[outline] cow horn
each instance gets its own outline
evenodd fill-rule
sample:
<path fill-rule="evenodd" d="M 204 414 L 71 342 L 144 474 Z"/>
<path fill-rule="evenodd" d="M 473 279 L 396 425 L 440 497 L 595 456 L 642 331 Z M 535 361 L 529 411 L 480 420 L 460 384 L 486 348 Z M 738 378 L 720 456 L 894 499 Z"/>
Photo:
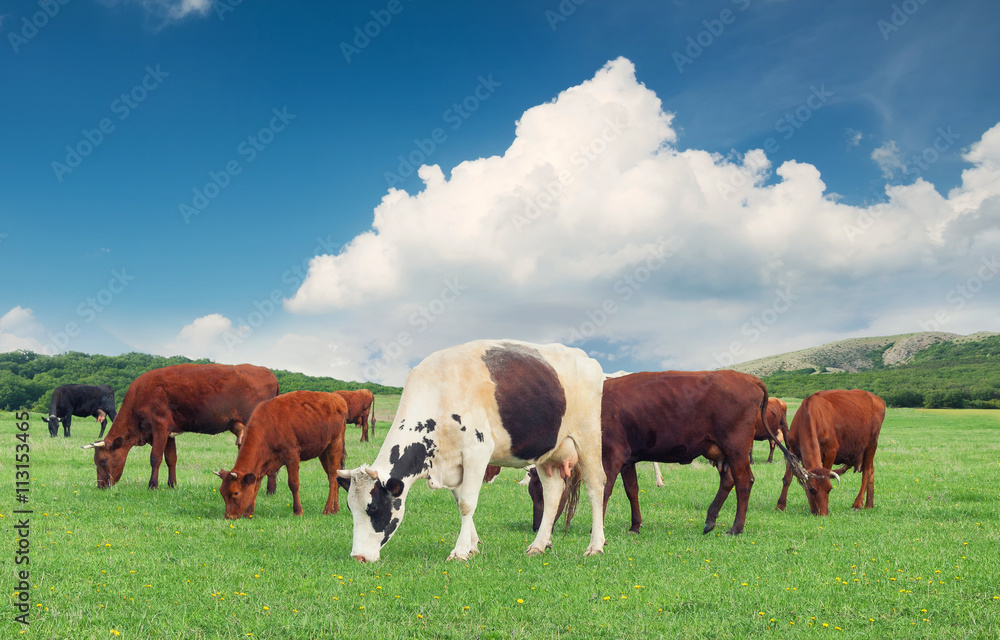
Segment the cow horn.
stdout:
<path fill-rule="evenodd" d="M 106 442 L 102 440 L 96 442 L 84 445 L 80 448 L 85 449 L 102 448 L 106 446 Z"/>
<path fill-rule="evenodd" d="M 366 474 L 376 481 L 380 479 L 377 471 L 365 465 L 364 470 Z"/>
<path fill-rule="evenodd" d="M 238 476 L 237 472 L 233 471 L 231 471 L 228 475 L 234 479 L 238 479 L 239 476 Z"/>
<path fill-rule="evenodd" d="M 338 469 L 337 474 L 340 478 L 348 479 L 352 478 L 352 471 L 343 469 Z"/>
<path fill-rule="evenodd" d="M 830 476 L 835 479 L 836 479 L 839 485 L 840 482 L 840 476 L 835 472 L 831 470 L 830 472 Z"/>

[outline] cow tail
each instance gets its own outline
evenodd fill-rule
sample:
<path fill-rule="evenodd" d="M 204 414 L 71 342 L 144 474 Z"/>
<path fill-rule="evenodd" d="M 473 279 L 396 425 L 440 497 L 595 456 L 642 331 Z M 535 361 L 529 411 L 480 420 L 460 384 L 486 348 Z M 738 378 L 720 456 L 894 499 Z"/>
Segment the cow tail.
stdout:
<path fill-rule="evenodd" d="M 793 474 L 802 481 L 805 477 L 805 469 L 798 457 L 791 453 L 783 443 L 779 442 L 776 434 L 772 432 L 766 418 L 769 395 L 765 385 L 761 381 L 760 386 L 764 393 L 764 395 L 761 406 L 761 417 L 764 427 L 772 441 L 779 447 L 788 465 L 792 468 Z M 787 434 L 783 434 L 787 440 Z"/>
<path fill-rule="evenodd" d="M 375 437 L 375 405 L 374 400 L 375 396 L 373 392 L 373 396 L 370 409 L 369 428 L 371 432 L 371 437 Z"/>
<path fill-rule="evenodd" d="M 573 467 L 569 478 L 567 478 L 565 492 L 567 497 L 565 511 L 565 532 L 568 532 L 570 525 L 572 519 L 578 506 L 582 481 L 582 474 L 578 465 Z"/>

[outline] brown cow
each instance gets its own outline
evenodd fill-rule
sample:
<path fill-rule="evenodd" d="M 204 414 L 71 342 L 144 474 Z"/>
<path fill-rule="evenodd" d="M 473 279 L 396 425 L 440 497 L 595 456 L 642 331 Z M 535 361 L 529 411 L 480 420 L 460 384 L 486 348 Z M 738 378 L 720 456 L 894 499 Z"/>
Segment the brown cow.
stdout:
<path fill-rule="evenodd" d="M 308 391 L 293 391 L 260 403 L 253 412 L 247 424 L 246 437 L 232 469 L 216 472 L 222 480 L 220 492 L 225 502 L 225 518 L 230 519 L 252 516 L 262 477 L 275 474 L 282 466 L 287 467 L 289 487 L 293 497 L 293 515 L 303 515 L 299 492 L 299 462 L 318 457 L 329 479 L 329 495 L 323 514 L 335 513 L 339 510 L 338 489 L 336 471 L 343 466 L 346 457 L 344 441 L 348 405 L 342 396 L 335 393 Z"/>
<path fill-rule="evenodd" d="M 278 395 L 278 383 L 274 374 L 267 368 L 247 364 L 231 365 L 189 363 L 170 366 L 146 372 L 134 380 L 126 392 L 120 412 L 104 439 L 83 447 L 93 448 L 98 487 L 105 488 L 115 485 L 122 475 L 129 450 L 135 446 L 152 445 L 150 461 L 152 469 L 148 489 L 157 489 L 159 465 L 165 456 L 168 469 L 168 487 L 176 486 L 176 445 L 173 436 L 179 433 L 189 432 L 213 435 L 230 430 L 236 437 L 238 446 L 242 442 L 246 423 L 257 404 Z"/>
<path fill-rule="evenodd" d="M 688 464 L 701 455 L 713 462 L 720 472 L 720 487 L 708 510 L 704 533 L 714 530 L 718 513 L 732 488 L 737 488 L 737 508 L 735 520 L 728 533 L 737 534 L 743 530 L 753 478 L 749 460 L 756 424 L 761 420 L 767 405 L 767 392 L 762 380 L 753 376 L 733 371 L 725 370 L 706 372 L 643 372 L 605 380 L 602 402 L 602 458 L 608 482 L 605 486 L 604 504 L 605 510 L 614 485 L 614 479 L 620 474 L 631 505 L 631 532 L 638 532 L 641 525 L 635 464 L 640 461 L 674 462 Z M 533 523 L 537 527 L 540 504 L 536 499 L 537 489 L 529 486 L 535 508 Z M 536 471 L 531 481 L 532 486 L 539 483 Z"/>
<path fill-rule="evenodd" d="M 851 468 L 862 473 L 861 489 L 853 505 L 854 509 L 862 509 L 862 496 L 867 492 L 864 508 L 873 508 L 874 478 L 873 459 L 876 451 L 880 430 L 885 414 L 885 403 L 881 398 L 867 391 L 856 389 L 819 391 L 806 398 L 793 418 L 787 439 L 788 447 L 793 454 L 801 458 L 803 471 L 787 467 L 777 505 L 780 510 L 785 510 L 788 488 L 793 474 L 804 487 L 811 512 L 816 515 L 828 515 L 829 493 L 832 487 L 831 478 L 839 479 L 839 475 L 831 470 L 834 464 L 846 465 L 840 472 Z"/>
<path fill-rule="evenodd" d="M 360 442 L 369 442 L 369 413 L 371 418 L 372 435 L 375 435 L 374 429 L 375 425 L 374 410 L 374 394 L 366 388 L 354 391 L 344 390 L 333 392 L 344 398 L 348 406 L 348 412 L 347 423 L 361 426 L 362 432 Z"/>
<path fill-rule="evenodd" d="M 782 400 L 773 397 L 768 400 L 766 417 L 767 423 L 758 420 L 755 433 L 754 441 L 768 441 L 771 446 L 767 463 L 772 463 L 775 446 L 779 442 L 787 442 L 788 429 L 787 418 L 787 404 Z M 751 464 L 753 464 L 753 456 L 751 452 Z"/>

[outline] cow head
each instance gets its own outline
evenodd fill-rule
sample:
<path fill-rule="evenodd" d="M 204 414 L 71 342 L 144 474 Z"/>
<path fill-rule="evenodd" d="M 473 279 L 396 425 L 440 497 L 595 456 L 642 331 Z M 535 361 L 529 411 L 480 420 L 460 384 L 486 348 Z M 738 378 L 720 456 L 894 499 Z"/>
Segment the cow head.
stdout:
<path fill-rule="evenodd" d="M 97 488 L 109 488 L 118 482 L 122 475 L 129 448 L 125 446 L 124 439 L 119 436 L 110 441 L 106 439 L 85 445 L 81 448 L 94 450 L 94 458 L 97 475 Z"/>
<path fill-rule="evenodd" d="M 49 415 L 48 417 L 40 417 L 41 420 L 47 423 L 49 432 L 51 437 L 57 437 L 58 433 L 59 422 L 60 422 L 58 417 L 53 415 Z"/>
<path fill-rule="evenodd" d="M 238 519 L 242 517 L 253 515 L 255 502 L 261 483 L 261 478 L 252 472 L 241 474 L 235 471 L 221 470 L 215 473 L 223 480 L 219 491 L 225 503 L 225 519 Z"/>
<path fill-rule="evenodd" d="M 833 487 L 831 480 L 835 479 L 839 482 L 839 475 L 829 469 L 819 467 L 809 471 L 807 479 L 802 483 L 805 490 L 810 509 L 814 515 L 827 516 L 828 510 L 829 494 Z"/>
<path fill-rule="evenodd" d="M 338 470 L 338 482 L 348 493 L 347 503 L 352 513 L 354 523 L 353 544 L 350 556 L 361 562 L 374 562 L 380 559 L 380 550 L 394 534 L 404 515 L 406 486 L 402 480 L 390 477 L 383 482 L 378 472 L 365 465 L 352 470 Z"/>

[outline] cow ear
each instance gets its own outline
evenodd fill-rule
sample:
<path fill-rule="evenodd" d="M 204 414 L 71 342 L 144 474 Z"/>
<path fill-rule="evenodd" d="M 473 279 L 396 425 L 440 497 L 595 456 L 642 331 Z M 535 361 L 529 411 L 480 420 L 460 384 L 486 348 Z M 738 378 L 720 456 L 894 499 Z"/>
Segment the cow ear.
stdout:
<path fill-rule="evenodd" d="M 400 480 L 395 478 L 391 478 L 386 482 L 385 487 L 389 492 L 389 493 L 395 497 L 399 497 L 402 493 L 404 488 L 404 483 Z"/>
<path fill-rule="evenodd" d="M 248 486 L 253 484 L 257 482 L 257 475 L 251 472 L 245 475 L 242 479 L 242 483 Z"/>
<path fill-rule="evenodd" d="M 116 450 L 124 445 L 124 441 L 123 437 L 119 436 L 114 439 L 108 448 L 110 450 Z"/>
<path fill-rule="evenodd" d="M 351 481 L 350 479 L 346 479 L 338 475 L 337 480 L 338 485 L 344 489 L 349 492 L 350 491 Z"/>

